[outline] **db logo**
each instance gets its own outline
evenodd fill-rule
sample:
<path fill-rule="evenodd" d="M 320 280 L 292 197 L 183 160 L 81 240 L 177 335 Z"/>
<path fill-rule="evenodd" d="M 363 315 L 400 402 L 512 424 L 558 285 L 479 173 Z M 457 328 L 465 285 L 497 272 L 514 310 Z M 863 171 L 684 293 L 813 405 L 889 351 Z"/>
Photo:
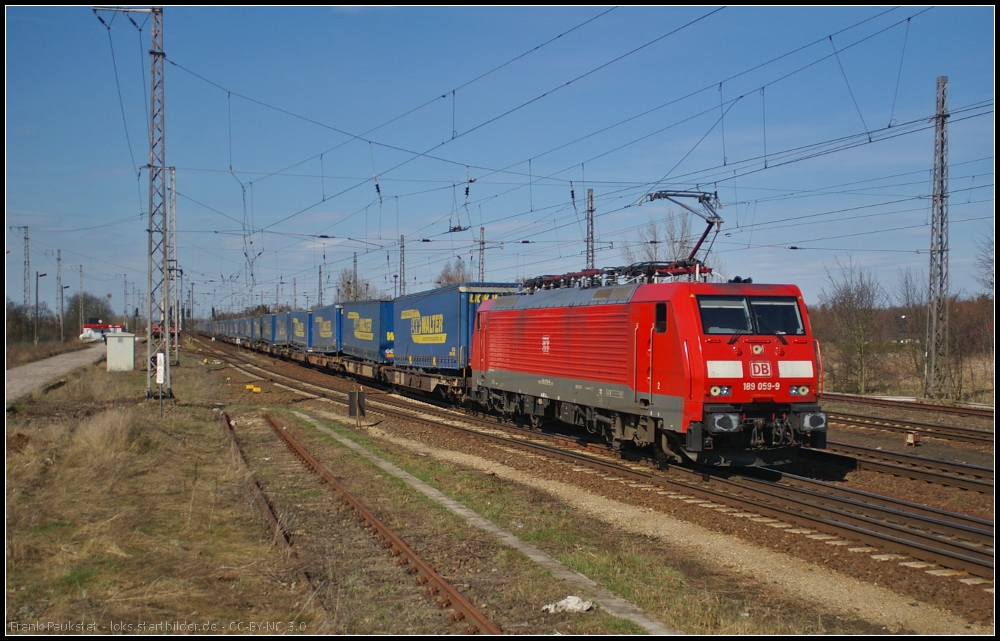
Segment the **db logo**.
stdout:
<path fill-rule="evenodd" d="M 772 373 L 770 362 L 750 362 L 750 373 L 752 377 L 771 377 Z"/>

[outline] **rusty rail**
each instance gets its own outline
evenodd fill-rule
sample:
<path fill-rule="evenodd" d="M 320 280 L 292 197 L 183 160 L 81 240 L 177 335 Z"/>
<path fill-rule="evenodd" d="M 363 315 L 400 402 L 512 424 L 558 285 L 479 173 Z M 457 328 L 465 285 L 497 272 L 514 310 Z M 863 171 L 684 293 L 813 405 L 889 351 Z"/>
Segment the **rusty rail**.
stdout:
<path fill-rule="evenodd" d="M 286 427 L 280 425 L 269 412 L 265 418 L 279 436 L 300 460 L 339 492 L 344 502 L 354 510 L 374 531 L 376 537 L 382 540 L 390 555 L 397 558 L 397 564 L 406 567 L 407 573 L 416 575 L 416 585 L 425 586 L 425 595 L 437 597 L 436 604 L 440 609 L 451 608 L 454 612 L 450 618 L 456 622 L 469 621 L 464 632 L 471 634 L 482 632 L 490 634 L 502 634 L 501 630 L 428 565 L 404 542 L 379 520 L 356 498 L 290 434 Z"/>
<path fill-rule="evenodd" d="M 280 543 L 282 547 L 286 548 L 293 559 L 298 562 L 299 558 L 292 544 L 291 535 L 277 516 L 277 512 L 263 490 L 259 482 L 253 474 L 248 462 L 238 441 L 228 415 L 224 411 L 221 418 L 224 431 L 228 434 L 231 443 L 245 468 L 250 471 L 254 497 L 261 512 L 269 523 L 272 534 L 272 539 Z M 299 578 L 305 586 L 311 585 L 311 579 L 305 571 L 299 571 Z"/>

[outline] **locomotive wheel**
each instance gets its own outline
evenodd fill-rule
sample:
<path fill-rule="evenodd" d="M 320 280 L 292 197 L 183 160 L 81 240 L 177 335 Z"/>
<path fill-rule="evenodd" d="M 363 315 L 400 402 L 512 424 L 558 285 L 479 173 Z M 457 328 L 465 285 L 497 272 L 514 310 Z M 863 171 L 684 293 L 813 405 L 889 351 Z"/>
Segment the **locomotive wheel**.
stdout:
<path fill-rule="evenodd" d="M 665 463 L 672 462 L 676 464 L 680 464 L 684 462 L 683 457 L 672 449 L 666 435 L 661 433 L 658 439 L 655 440 L 653 446 L 654 455 L 659 463 Z"/>
<path fill-rule="evenodd" d="M 529 423 L 531 427 L 536 430 L 540 430 L 543 423 L 543 417 L 532 414 L 533 415 L 529 415 Z"/>

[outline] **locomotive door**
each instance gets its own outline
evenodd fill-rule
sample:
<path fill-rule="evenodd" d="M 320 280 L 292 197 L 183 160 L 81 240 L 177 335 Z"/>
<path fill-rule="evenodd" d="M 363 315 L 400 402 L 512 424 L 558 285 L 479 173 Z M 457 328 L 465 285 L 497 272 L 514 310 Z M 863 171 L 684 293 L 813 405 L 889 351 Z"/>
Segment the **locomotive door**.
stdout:
<path fill-rule="evenodd" d="M 477 357 L 473 362 L 473 368 L 479 367 L 480 373 L 480 377 L 484 379 L 488 366 L 486 352 L 486 329 L 488 314 L 477 311 L 475 319 L 475 336 L 478 338 L 476 347 L 477 351 Z"/>
<path fill-rule="evenodd" d="M 661 345 L 667 331 L 667 302 L 655 303 L 654 312 L 654 322 L 650 325 L 649 334 L 648 354 L 649 360 L 649 374 L 648 379 L 649 383 L 648 406 L 654 406 L 654 394 L 662 393 L 662 382 L 657 379 L 657 369 L 654 365 L 654 355 L 658 351 L 662 351 Z"/>

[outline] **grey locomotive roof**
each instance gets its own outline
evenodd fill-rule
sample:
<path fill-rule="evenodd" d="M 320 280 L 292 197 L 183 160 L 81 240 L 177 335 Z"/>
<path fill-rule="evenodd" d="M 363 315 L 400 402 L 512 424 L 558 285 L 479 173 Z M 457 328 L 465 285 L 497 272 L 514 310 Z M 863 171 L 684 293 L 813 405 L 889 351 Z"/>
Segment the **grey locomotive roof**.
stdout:
<path fill-rule="evenodd" d="M 489 293 L 506 294 L 516 290 L 520 286 L 516 283 L 468 282 L 469 283 L 454 284 L 434 289 L 403 295 L 395 299 L 397 301 L 421 297 L 431 296 L 445 292 L 456 291 L 463 293 Z"/>
<path fill-rule="evenodd" d="M 619 304 L 628 302 L 638 285 L 620 285 L 614 286 L 587 288 L 560 288 L 548 290 L 540 290 L 530 294 L 500 297 L 492 304 L 492 310 L 519 309 L 535 309 L 559 307 L 569 307 L 591 305 Z"/>

